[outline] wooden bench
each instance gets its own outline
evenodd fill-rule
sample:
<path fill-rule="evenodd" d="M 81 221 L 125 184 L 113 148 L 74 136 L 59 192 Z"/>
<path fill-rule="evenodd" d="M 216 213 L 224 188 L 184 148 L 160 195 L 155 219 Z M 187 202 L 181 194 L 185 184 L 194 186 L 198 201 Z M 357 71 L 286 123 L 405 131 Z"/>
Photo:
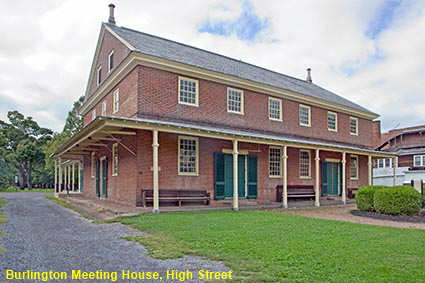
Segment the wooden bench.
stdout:
<path fill-rule="evenodd" d="M 312 185 L 288 185 L 287 188 L 287 197 L 290 198 L 311 198 L 315 197 L 315 193 L 314 186 Z M 276 185 L 277 193 L 277 197 L 276 201 L 281 203 L 283 196 L 283 187 L 282 185 L 278 185 L 277 187 Z"/>
<path fill-rule="evenodd" d="M 159 199 L 160 203 L 168 202 L 169 203 L 175 203 L 179 206 L 181 206 L 183 202 L 205 202 L 205 206 L 210 204 L 210 193 L 205 190 L 172 190 L 166 189 L 164 190 L 159 190 Z M 141 201 L 142 206 L 145 207 L 147 203 L 153 203 L 153 190 L 142 190 Z"/>
<path fill-rule="evenodd" d="M 355 197 L 356 191 L 357 193 L 358 188 L 347 188 L 347 197 L 350 199 L 354 199 Z"/>

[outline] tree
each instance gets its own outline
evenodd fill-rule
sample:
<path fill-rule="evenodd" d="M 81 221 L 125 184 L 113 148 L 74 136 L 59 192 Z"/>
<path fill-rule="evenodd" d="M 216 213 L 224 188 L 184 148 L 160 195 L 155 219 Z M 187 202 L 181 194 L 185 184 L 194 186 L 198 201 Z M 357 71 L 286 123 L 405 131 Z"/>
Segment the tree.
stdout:
<path fill-rule="evenodd" d="M 82 118 L 79 114 L 80 109 L 84 101 L 84 96 L 81 96 L 78 100 L 74 102 L 73 107 L 68 113 L 68 115 L 65 124 L 61 133 L 54 133 L 53 137 L 47 144 L 44 151 L 45 157 L 46 170 L 47 170 L 53 174 L 54 170 L 54 160 L 50 156 L 64 143 L 70 138 L 77 133 L 83 128 L 83 122 Z"/>
<path fill-rule="evenodd" d="M 31 117 L 26 117 L 17 111 L 9 111 L 7 116 L 9 120 L 9 124 L 0 120 L 0 131 L 1 141 L 3 144 L 2 148 L 6 149 L 6 153 L 4 153 L 4 160 L 8 163 L 9 167 L 15 169 L 19 179 L 20 187 L 22 190 L 26 186 L 31 190 L 32 184 L 32 179 L 33 169 L 41 164 L 44 164 L 44 155 L 43 150 L 47 143 L 52 137 L 52 131 L 49 129 L 40 127 Z"/>

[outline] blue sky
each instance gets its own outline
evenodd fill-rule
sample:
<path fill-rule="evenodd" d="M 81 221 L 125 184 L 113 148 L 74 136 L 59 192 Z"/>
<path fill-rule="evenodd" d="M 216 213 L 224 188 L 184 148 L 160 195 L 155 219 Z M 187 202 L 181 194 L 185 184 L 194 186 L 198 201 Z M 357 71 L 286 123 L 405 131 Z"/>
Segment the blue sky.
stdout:
<path fill-rule="evenodd" d="M 304 80 L 306 68 L 311 67 L 314 82 L 381 115 L 383 129 L 389 129 L 395 125 L 407 126 L 424 123 L 425 103 L 424 105 L 425 45 L 425 1 L 421 0 L 319 0 L 278 1 L 274 0 L 188 0 L 184 2 L 168 0 L 115 0 L 117 24 L 215 52 Z M 0 119 L 5 121 L 7 111 L 16 109 L 26 115 L 30 115 L 43 126 L 59 130 L 63 127 L 67 113 L 79 96 L 84 94 L 101 22 L 107 20 L 109 0 L 88 1 L 84 0 L 3 1 L 0 13 L 0 70 Z"/>

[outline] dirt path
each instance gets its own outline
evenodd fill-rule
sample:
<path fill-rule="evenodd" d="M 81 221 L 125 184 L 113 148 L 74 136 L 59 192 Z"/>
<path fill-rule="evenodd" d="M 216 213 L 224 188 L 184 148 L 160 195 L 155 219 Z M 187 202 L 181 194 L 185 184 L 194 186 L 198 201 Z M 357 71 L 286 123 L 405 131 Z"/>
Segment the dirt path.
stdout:
<path fill-rule="evenodd" d="M 399 222 L 386 220 L 374 219 L 366 217 L 355 216 L 350 213 L 351 210 L 356 209 L 356 204 L 349 204 L 345 205 L 322 207 L 312 207 L 304 208 L 284 209 L 278 211 L 289 214 L 293 214 L 316 218 L 345 221 L 357 223 L 374 225 L 395 227 L 404 228 L 408 228 L 425 229 L 425 223 L 419 223 Z"/>

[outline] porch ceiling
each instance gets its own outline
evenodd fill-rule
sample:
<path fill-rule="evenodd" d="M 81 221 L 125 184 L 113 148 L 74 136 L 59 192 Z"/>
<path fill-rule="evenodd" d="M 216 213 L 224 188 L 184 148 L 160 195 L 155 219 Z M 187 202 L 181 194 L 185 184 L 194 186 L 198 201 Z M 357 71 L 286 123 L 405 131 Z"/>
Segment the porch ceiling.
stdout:
<path fill-rule="evenodd" d="M 317 149 L 358 154 L 369 155 L 380 158 L 387 157 L 396 157 L 397 153 L 387 152 L 382 152 L 350 146 L 325 142 L 319 142 L 285 137 L 220 128 L 157 120 L 124 118 L 105 116 L 98 116 L 95 120 L 74 136 L 58 149 L 52 156 L 73 159 L 81 159 L 84 154 L 89 154 L 96 151 L 100 148 L 106 146 L 105 141 L 120 141 L 114 135 L 136 135 L 134 129 L 149 130 L 156 129 L 161 132 L 165 132 L 191 135 L 229 140 L 238 140 L 242 142 L 256 143 L 281 146 L 285 145 L 298 148 Z"/>

